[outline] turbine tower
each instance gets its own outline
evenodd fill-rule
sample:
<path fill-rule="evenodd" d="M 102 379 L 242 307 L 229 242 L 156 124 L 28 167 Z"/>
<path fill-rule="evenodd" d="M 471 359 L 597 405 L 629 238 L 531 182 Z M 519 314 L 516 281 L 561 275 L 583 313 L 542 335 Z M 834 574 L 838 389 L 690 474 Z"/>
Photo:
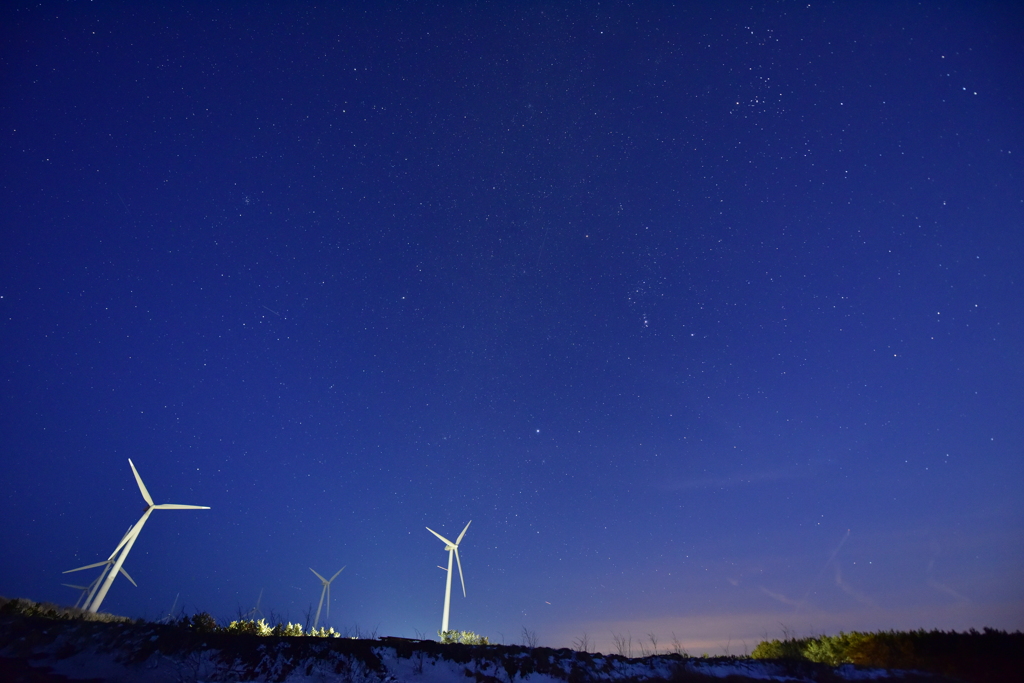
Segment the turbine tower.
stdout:
<path fill-rule="evenodd" d="M 311 568 L 309 569 L 321 580 L 323 587 L 322 592 L 316 615 L 314 622 L 314 630 L 317 629 L 319 618 L 324 601 L 324 598 L 326 594 L 328 603 L 327 610 L 327 616 L 329 619 L 330 601 L 330 584 L 343 570 L 345 567 L 344 565 L 337 573 L 328 580 Z"/>
<path fill-rule="evenodd" d="M 427 530 L 441 540 L 446 544 L 445 550 L 449 552 L 449 557 L 447 571 L 447 579 L 441 633 L 448 631 L 448 627 L 450 606 L 450 597 L 452 577 L 452 561 L 453 555 L 458 566 L 464 597 L 466 597 L 464 579 L 461 567 L 461 562 L 458 552 L 458 547 L 471 523 L 471 519 L 460 534 L 454 543 L 439 534 L 428 527 Z"/>
<path fill-rule="evenodd" d="M 110 558 L 118 557 L 110 569 L 95 596 L 86 606 L 86 610 L 96 614 L 115 577 L 121 570 L 122 565 L 148 518 L 154 510 L 163 509 L 211 509 L 207 506 L 184 505 L 178 504 L 155 504 L 130 458 L 129 462 L 143 498 L 148 505 L 139 521 L 129 530 Z"/>

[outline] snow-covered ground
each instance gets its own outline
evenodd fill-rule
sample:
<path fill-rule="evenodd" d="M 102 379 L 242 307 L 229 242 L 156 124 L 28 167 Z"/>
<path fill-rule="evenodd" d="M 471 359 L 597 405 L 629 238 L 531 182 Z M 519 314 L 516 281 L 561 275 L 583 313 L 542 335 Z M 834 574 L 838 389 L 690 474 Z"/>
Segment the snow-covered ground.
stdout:
<path fill-rule="evenodd" d="M 938 677 L 847 666 L 832 668 L 805 662 L 780 662 L 733 658 L 685 658 L 672 654 L 637 659 L 544 648 L 450 645 L 400 639 L 364 640 L 243 636 L 220 633 L 197 633 L 174 627 L 152 624 L 107 624 L 4 616 L 0 618 L 0 658 L 0 678 L 17 676 L 30 665 L 38 680 L 86 679 L 140 683 L 191 683 L 222 681 L 279 681 L 287 683 L 368 682 L 453 683 L 563 683 L 669 681 L 850 681 L 861 680 L 942 681 Z"/>
<path fill-rule="evenodd" d="M 716 679 L 774 681 L 804 681 L 821 680 L 820 676 L 793 674 L 784 665 L 754 660 L 688 660 L 680 662 L 634 660 L 595 660 L 595 669 L 578 669 L 574 674 L 571 662 L 553 662 L 553 671 L 520 673 L 509 672 L 501 663 L 486 659 L 459 662 L 428 655 L 399 658 L 392 647 L 374 648 L 384 669 L 371 668 L 359 660 L 340 654 L 323 657 L 295 658 L 284 652 L 270 653 L 254 668 L 237 661 L 224 661 L 217 650 L 206 650 L 175 657 L 156 652 L 141 663 L 124 663 L 111 653 L 83 652 L 64 659 L 48 658 L 32 661 L 34 667 L 49 667 L 54 672 L 72 679 L 92 679 L 145 683 L 175 683 L 183 681 L 281 681 L 285 683 L 370 682 L 404 681 L 420 683 L 461 683 L 467 680 L 508 682 L 563 683 L 571 681 L 663 681 L 698 679 L 704 676 Z M 849 680 L 889 679 L 887 672 L 844 666 L 832 671 L 834 679 Z"/>

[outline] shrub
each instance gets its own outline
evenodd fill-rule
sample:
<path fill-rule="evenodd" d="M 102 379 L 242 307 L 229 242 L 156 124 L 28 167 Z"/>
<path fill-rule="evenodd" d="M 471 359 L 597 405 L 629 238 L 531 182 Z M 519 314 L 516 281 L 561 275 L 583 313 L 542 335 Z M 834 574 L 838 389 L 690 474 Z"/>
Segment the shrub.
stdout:
<path fill-rule="evenodd" d="M 805 641 L 793 638 L 782 641 L 775 639 L 768 641 L 763 641 L 757 645 L 750 656 L 755 659 L 800 659 L 804 658 L 803 645 Z"/>
<path fill-rule="evenodd" d="M 334 638 L 340 638 L 341 634 L 333 629 L 333 627 L 329 628 L 322 627 L 319 629 L 311 629 L 306 635 L 313 637 L 318 637 L 325 638 L 329 637 Z"/>
<path fill-rule="evenodd" d="M 977 683 L 1018 680 L 1020 668 L 1024 660 L 1024 634 L 1019 632 L 1009 633 L 986 628 L 982 634 L 972 629 L 965 633 L 933 631 L 898 632 L 894 631 L 869 633 L 855 632 L 812 638 L 762 641 L 750 656 L 760 659 L 804 659 L 833 666 L 848 663 L 879 668 L 920 670 Z"/>
<path fill-rule="evenodd" d="M 263 636 L 268 636 L 272 634 L 272 630 L 263 618 L 257 621 L 251 620 L 244 620 L 232 621 L 226 629 L 227 633 Z"/>
<path fill-rule="evenodd" d="M 184 616 L 178 621 L 178 625 L 193 631 L 201 633 L 212 633 L 221 630 L 213 616 L 206 612 L 194 614 L 192 617 Z"/>
<path fill-rule="evenodd" d="M 488 638 L 470 631 L 466 631 L 448 630 L 450 631 L 438 632 L 441 644 L 489 645 L 490 643 Z"/>
<path fill-rule="evenodd" d="M 289 622 L 287 625 L 278 623 L 272 630 L 271 635 L 278 636 L 304 636 L 302 625 Z"/>
<path fill-rule="evenodd" d="M 806 641 L 803 650 L 804 656 L 811 661 L 826 664 L 833 667 L 852 662 L 850 652 L 870 637 L 870 635 L 857 632 L 845 633 L 841 632 L 836 636 L 823 636 Z"/>

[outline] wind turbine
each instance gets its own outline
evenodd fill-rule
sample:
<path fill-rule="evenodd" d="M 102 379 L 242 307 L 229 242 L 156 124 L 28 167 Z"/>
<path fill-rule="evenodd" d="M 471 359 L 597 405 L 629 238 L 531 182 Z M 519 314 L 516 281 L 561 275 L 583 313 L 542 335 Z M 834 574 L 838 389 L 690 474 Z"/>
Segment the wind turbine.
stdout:
<path fill-rule="evenodd" d="M 250 610 L 245 616 L 249 617 L 250 619 L 254 619 L 257 613 L 261 618 L 264 618 L 264 615 L 260 609 L 260 604 L 264 590 L 262 587 L 255 607 Z"/>
<path fill-rule="evenodd" d="M 454 543 L 427 527 L 430 532 L 446 544 L 445 550 L 449 552 L 449 557 L 447 571 L 447 578 L 442 625 L 441 633 L 448 631 L 452 574 L 452 558 L 454 557 L 458 565 L 463 592 L 465 597 L 465 588 L 464 579 L 461 567 L 461 562 L 458 552 L 458 547 L 471 523 L 471 519 L 460 534 Z"/>
<path fill-rule="evenodd" d="M 148 506 L 139 520 L 129 531 L 118 545 L 111 557 L 117 556 L 116 560 L 110 569 L 95 596 L 87 605 L 85 609 L 93 613 L 97 612 L 111 585 L 138 536 L 145 523 L 153 511 L 159 509 L 211 509 L 207 506 L 184 505 L 178 504 L 155 504 L 130 458 L 129 462 L 143 498 Z"/>
<path fill-rule="evenodd" d="M 328 580 L 311 568 L 309 569 L 321 580 L 323 587 L 322 592 L 316 615 L 314 622 L 314 631 L 317 628 L 322 606 L 323 606 L 325 594 L 327 597 L 328 605 L 327 612 L 327 616 L 329 619 L 330 599 L 330 584 L 343 570 L 345 567 L 344 565 L 337 573 Z"/>
<path fill-rule="evenodd" d="M 63 583 L 60 585 L 80 590 L 81 591 L 80 596 L 74 605 L 75 608 L 78 608 L 80 604 L 87 594 L 90 589 L 90 586 L 83 586 Z"/>
<path fill-rule="evenodd" d="M 85 591 L 76 603 L 75 608 L 82 602 L 82 609 L 86 609 L 88 605 L 92 600 L 101 583 L 114 563 L 114 557 L 118 553 L 134 527 L 130 527 L 115 550 L 106 561 L 95 563 L 63 572 L 66 574 L 102 566 L 105 567 L 101 572 L 88 586 L 84 587 Z M 138 586 L 122 566 L 119 572 L 128 579 L 133 585 Z M 84 588 L 69 584 L 61 584 L 70 587 L 77 588 Z M 85 598 L 84 602 L 81 601 Z"/>
<path fill-rule="evenodd" d="M 79 608 L 81 604 L 89 592 L 94 588 L 96 583 L 98 583 L 100 577 L 98 577 L 88 586 L 83 586 L 63 583 L 60 585 L 76 589 L 81 591 L 79 597 L 74 605 L 75 608 Z"/>
<path fill-rule="evenodd" d="M 101 582 L 107 575 L 115 561 L 112 556 L 108 560 L 65 571 L 64 573 L 70 573 L 102 566 L 104 567 L 103 571 L 87 586 L 84 587 L 70 584 L 62 584 L 62 585 L 83 590 L 83 594 L 76 603 L 74 607 L 79 607 L 79 603 L 85 598 L 82 609 L 86 609 L 96 592 Z M 136 583 L 125 570 L 122 566 L 119 570 L 121 574 L 127 578 L 133 585 L 137 587 Z"/>
<path fill-rule="evenodd" d="M 180 596 L 180 591 L 176 596 L 171 608 L 166 617 L 160 620 L 161 622 L 166 623 L 171 623 L 174 618 L 174 614 L 177 602 Z"/>

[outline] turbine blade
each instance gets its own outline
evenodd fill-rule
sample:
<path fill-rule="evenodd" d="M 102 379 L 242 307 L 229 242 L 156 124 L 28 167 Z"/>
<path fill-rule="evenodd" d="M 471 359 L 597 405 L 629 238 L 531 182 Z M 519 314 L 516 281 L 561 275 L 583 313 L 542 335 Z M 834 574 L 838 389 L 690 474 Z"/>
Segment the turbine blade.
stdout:
<path fill-rule="evenodd" d="M 151 506 L 155 509 L 212 509 L 208 506 L 183 505 L 177 504 L 160 504 Z"/>
<path fill-rule="evenodd" d="M 68 584 L 60 584 L 63 586 L 69 587 L 80 590 L 88 590 L 89 588 L 90 587 Z"/>
<path fill-rule="evenodd" d="M 448 545 L 455 545 L 450 541 L 428 527 L 425 528 L 438 538 Z"/>
<path fill-rule="evenodd" d="M 328 583 L 325 578 L 311 568 L 310 567 L 310 571 L 314 573 L 325 585 Z"/>
<path fill-rule="evenodd" d="M 344 565 L 342 568 L 338 570 L 334 576 L 332 576 L 332 577 L 328 583 L 333 582 L 334 579 L 342 572 L 345 567 Z"/>
<path fill-rule="evenodd" d="M 133 586 L 138 587 L 135 581 L 130 576 L 122 566 L 119 571 Z"/>
<path fill-rule="evenodd" d="M 454 552 L 458 567 L 464 595 L 466 597 L 465 585 L 462 571 L 460 559 L 457 546 L 454 548 Z"/>
<path fill-rule="evenodd" d="M 110 560 L 84 566 L 70 570 L 67 570 L 61 573 L 70 573 L 93 568 L 106 565 L 110 563 Z"/>
<path fill-rule="evenodd" d="M 471 523 L 471 519 L 458 537 L 456 542 L 455 545 L 457 546 L 461 541 L 469 527 Z"/>
<path fill-rule="evenodd" d="M 149 506 L 153 506 L 154 502 L 130 458 L 129 463 L 141 492 L 144 499 Z"/>

